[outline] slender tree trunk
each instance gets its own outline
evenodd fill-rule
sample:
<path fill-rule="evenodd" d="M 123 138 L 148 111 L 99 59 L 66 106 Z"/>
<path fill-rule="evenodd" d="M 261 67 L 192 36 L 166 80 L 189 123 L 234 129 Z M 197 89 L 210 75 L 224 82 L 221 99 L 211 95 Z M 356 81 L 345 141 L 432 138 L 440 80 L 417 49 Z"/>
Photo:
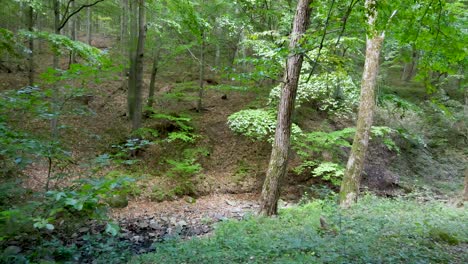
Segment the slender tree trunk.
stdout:
<path fill-rule="evenodd" d="M 71 39 L 74 41 L 76 41 L 77 37 L 77 15 L 75 15 L 75 16 L 71 18 L 70 29 Z M 71 64 L 76 63 L 76 55 L 75 51 L 71 51 L 69 64 L 69 68 Z M 74 10 L 75 8 L 75 3 L 76 2 L 72 1 L 70 6 L 71 10 Z"/>
<path fill-rule="evenodd" d="M 92 11 L 90 7 L 87 7 L 87 42 L 90 46 L 92 43 Z"/>
<path fill-rule="evenodd" d="M 29 38 L 28 43 L 29 41 L 29 47 L 30 51 L 28 60 L 29 64 L 29 69 L 28 76 L 29 86 L 33 86 L 34 84 L 34 69 L 35 71 L 34 62 L 34 40 L 33 38 Z M 33 7 L 29 7 L 28 10 L 28 16 L 27 14 L 28 20 L 28 30 L 32 32 L 33 30 L 34 32 L 34 11 Z"/>
<path fill-rule="evenodd" d="M 310 5 L 313 0 L 300 0 L 297 6 L 297 10 L 295 15 L 289 48 L 290 53 L 287 60 L 283 84 L 280 101 L 278 109 L 277 124 L 271 157 L 265 181 L 263 185 L 259 214 L 269 216 L 277 214 L 277 204 L 280 193 L 280 189 L 279 182 L 286 174 L 290 148 L 290 138 L 293 112 L 299 78 L 303 60 L 303 54 L 296 51 L 299 43 L 309 24 L 311 10 Z"/>
<path fill-rule="evenodd" d="M 122 0 L 121 3 L 122 14 L 121 15 L 121 47 L 121 54 L 123 59 L 122 62 L 123 67 L 122 74 L 123 81 L 125 84 L 125 78 L 127 74 L 128 68 L 127 61 L 128 63 L 128 0 Z"/>
<path fill-rule="evenodd" d="M 127 100 L 129 115 L 130 120 L 133 120 L 135 106 L 136 74 L 136 60 L 137 54 L 136 56 L 138 41 L 138 9 L 135 1 L 129 1 L 130 17 L 130 24 L 129 53 L 128 51 L 129 59 L 129 66 L 128 89 L 128 93 Z"/>
<path fill-rule="evenodd" d="M 204 91 L 204 85 L 205 65 L 205 32 L 203 29 L 202 33 L 201 38 L 200 59 L 199 79 L 199 94 L 197 106 L 197 112 L 201 112 L 203 107 L 202 102 L 203 95 Z"/>
<path fill-rule="evenodd" d="M 158 66 L 160 58 L 160 50 L 161 52 L 160 44 L 156 44 L 156 47 L 154 51 L 153 58 L 153 64 L 151 72 L 151 77 L 150 81 L 148 98 L 147 102 L 147 106 L 148 108 L 152 108 L 154 103 L 155 85 L 156 78 L 158 70 Z"/>
<path fill-rule="evenodd" d="M 138 14 L 139 12 L 138 27 L 139 27 L 137 48 L 136 52 L 135 65 L 136 72 L 135 77 L 135 102 L 134 107 L 135 107 L 132 119 L 132 130 L 135 131 L 141 127 L 142 113 L 142 102 L 143 80 L 143 75 L 144 65 L 143 61 L 144 55 L 144 46 L 146 37 L 146 33 L 145 0 L 139 0 L 138 5 Z"/>
<path fill-rule="evenodd" d="M 215 30 L 215 35 L 217 39 L 216 38 L 215 51 L 214 66 L 218 69 L 219 69 L 221 50 L 220 37 L 219 37 L 221 33 L 217 27 Z M 219 24 L 218 20 L 215 20 L 215 25 L 217 25 Z"/>
<path fill-rule="evenodd" d="M 58 122 L 59 100 L 59 89 L 58 84 L 53 84 L 52 105 L 52 111 L 54 116 L 51 121 L 51 129 L 53 138 L 58 138 Z M 60 0 L 54 0 L 53 4 L 54 12 L 54 29 L 56 35 L 60 34 Z M 60 66 L 59 65 L 59 55 L 54 52 L 53 59 L 53 66 L 54 70 L 58 70 Z"/>
<path fill-rule="evenodd" d="M 406 81 L 407 82 L 411 80 L 414 76 L 416 67 L 418 60 L 418 52 L 415 46 L 413 44 L 412 47 L 412 55 L 411 62 L 406 64 L 405 63 L 404 69 L 402 75 L 402 80 Z"/>
<path fill-rule="evenodd" d="M 216 43 L 215 49 L 216 47 L 215 54 L 215 60 L 214 64 L 217 69 L 219 69 L 220 63 L 221 48 L 219 43 Z"/>
<path fill-rule="evenodd" d="M 42 31 L 43 23 L 43 17 L 40 15 L 38 15 L 36 21 L 37 29 L 38 31 Z M 42 41 L 40 40 L 36 40 L 37 48 L 37 54 L 41 54 L 42 52 Z"/>
<path fill-rule="evenodd" d="M 463 201 L 464 202 L 468 202 L 468 167 L 466 168 L 465 169 L 465 173 L 464 184 L 463 199 L 462 197 Z"/>
<path fill-rule="evenodd" d="M 367 13 L 369 31 L 367 32 L 366 51 L 366 55 L 361 87 L 360 103 L 356 131 L 351 151 L 343 179 L 340 192 L 340 207 L 347 208 L 357 201 L 359 191 L 361 174 L 363 169 L 366 153 L 368 146 L 370 132 L 373 120 L 373 116 L 375 104 L 375 90 L 379 66 L 379 57 L 384 39 L 384 33 L 380 34 L 376 31 L 375 27 L 377 15 L 376 4 L 376 0 L 366 0 L 365 4 Z"/>

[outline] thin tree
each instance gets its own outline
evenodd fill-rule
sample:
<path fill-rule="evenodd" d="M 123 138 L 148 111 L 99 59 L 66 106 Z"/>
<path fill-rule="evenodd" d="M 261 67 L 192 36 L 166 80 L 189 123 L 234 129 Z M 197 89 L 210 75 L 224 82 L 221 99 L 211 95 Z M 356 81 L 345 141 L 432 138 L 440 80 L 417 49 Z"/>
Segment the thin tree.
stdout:
<path fill-rule="evenodd" d="M 87 44 L 90 45 L 92 44 L 92 10 L 89 8 L 87 8 L 87 26 L 86 30 Z"/>
<path fill-rule="evenodd" d="M 143 63 L 144 53 L 144 47 L 146 36 L 146 27 L 145 4 L 145 0 L 138 0 L 138 6 L 133 7 L 135 10 L 131 13 L 136 13 L 136 8 L 138 11 L 138 21 L 134 16 L 131 24 L 131 38 L 137 33 L 136 49 L 133 51 L 131 46 L 130 55 L 131 55 L 130 62 L 130 67 L 129 86 L 128 95 L 129 111 L 132 123 L 132 131 L 136 130 L 141 127 L 142 111 L 142 101 L 143 79 L 143 71 L 144 67 Z M 135 27 L 137 27 L 138 32 L 136 32 Z"/>
<path fill-rule="evenodd" d="M 152 108 L 154 103 L 154 98 L 156 82 L 156 77 L 158 72 L 161 50 L 161 46 L 159 38 L 156 38 L 156 43 L 153 52 L 153 61 L 152 65 L 150 82 L 149 89 L 147 104 L 147 108 Z"/>
<path fill-rule="evenodd" d="M 28 60 L 29 64 L 28 81 L 29 85 L 32 86 L 34 85 L 34 69 L 35 71 L 34 62 L 34 40 L 31 36 L 28 41 L 29 47 L 29 55 Z M 35 14 L 33 6 L 29 6 L 28 8 L 27 21 L 28 25 L 28 30 L 32 32 L 33 30 L 34 32 L 34 14 Z"/>
<path fill-rule="evenodd" d="M 308 27 L 310 18 L 312 0 L 300 0 L 298 3 L 293 25 L 289 47 L 289 54 L 286 65 L 280 101 L 278 108 L 277 123 L 274 142 L 266 178 L 262 188 L 261 203 L 259 214 L 269 216 L 277 214 L 277 203 L 279 198 L 280 190 L 279 183 L 286 173 L 290 147 L 290 140 L 292 121 L 292 116 L 297 90 L 298 83 L 304 55 L 298 49 L 301 40 Z"/>
<path fill-rule="evenodd" d="M 199 71 L 199 93 L 197 105 L 197 112 L 201 112 L 203 110 L 202 97 L 203 99 L 204 89 L 205 69 L 205 30 L 203 27 L 201 30 L 201 43 L 200 50 Z"/>
<path fill-rule="evenodd" d="M 122 72 L 123 86 L 127 85 L 126 84 L 125 77 L 127 75 L 128 67 L 127 69 L 128 49 L 128 13 L 129 13 L 128 9 L 129 3 L 128 5 L 128 0 L 121 0 L 121 31 L 120 35 L 121 49 L 121 54 L 123 59 L 122 62 L 123 67 Z"/>
<path fill-rule="evenodd" d="M 363 168 L 369 141 L 370 132 L 372 124 L 375 105 L 375 90 L 379 68 L 379 58 L 385 36 L 385 31 L 379 32 L 376 27 L 376 21 L 378 13 L 377 8 L 377 0 L 365 0 L 365 7 L 367 20 L 366 53 L 365 62 L 361 84 L 360 102 L 356 130 L 350 155 L 347 164 L 342 183 L 340 193 L 340 207 L 347 208 L 357 201 L 359 191 L 361 175 Z M 390 17 L 389 21 L 396 14 L 395 10 Z"/>

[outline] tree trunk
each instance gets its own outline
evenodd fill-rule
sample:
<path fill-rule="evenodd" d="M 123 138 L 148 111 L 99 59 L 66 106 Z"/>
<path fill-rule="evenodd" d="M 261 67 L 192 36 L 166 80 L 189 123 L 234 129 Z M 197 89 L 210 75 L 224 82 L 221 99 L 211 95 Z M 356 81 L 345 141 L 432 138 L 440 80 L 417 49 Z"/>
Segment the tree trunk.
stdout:
<path fill-rule="evenodd" d="M 463 197 L 463 202 L 468 202 L 468 166 L 465 170 L 464 186 Z"/>
<path fill-rule="evenodd" d="M 91 45 L 92 43 L 92 15 L 91 8 L 89 7 L 87 7 L 87 41 L 88 45 Z"/>
<path fill-rule="evenodd" d="M 143 75 L 144 65 L 143 61 L 144 55 L 144 46 L 146 37 L 145 4 L 145 0 L 139 0 L 138 5 L 139 15 L 138 24 L 139 30 L 138 35 L 138 39 L 135 62 L 135 67 L 136 71 L 135 76 L 135 97 L 134 95 L 135 100 L 134 107 L 135 107 L 132 119 L 132 131 L 138 130 L 141 126 L 142 112 L 142 101 L 143 79 Z"/>
<path fill-rule="evenodd" d="M 136 4 L 133 0 L 129 2 L 130 16 L 130 27 L 129 50 L 129 66 L 128 89 L 128 93 L 127 100 L 129 115 L 130 120 L 133 120 L 135 105 L 136 73 L 136 53 L 138 42 L 138 35 L 137 37 L 138 31 L 138 20 L 137 22 L 138 10 Z"/>
<path fill-rule="evenodd" d="M 340 207 L 347 208 L 357 201 L 359 190 L 361 174 L 363 169 L 367 149 L 369 140 L 369 136 L 373 120 L 373 115 L 375 104 L 375 90 L 379 66 L 379 57 L 384 38 L 384 33 L 379 35 L 375 28 L 375 22 L 377 15 L 375 0 L 366 0 L 365 4 L 367 13 L 369 31 L 367 32 L 366 51 L 366 55 L 361 87 L 360 103 L 356 131 L 349 159 L 348 160 L 340 191 Z"/>
<path fill-rule="evenodd" d="M 75 15 L 75 16 L 71 18 L 70 30 L 71 38 L 74 41 L 76 41 L 77 37 L 77 15 Z M 69 65 L 73 63 L 76 63 L 76 53 L 75 51 L 71 51 Z M 75 1 L 72 1 L 70 6 L 71 10 L 74 10 L 75 8 Z"/>
<path fill-rule="evenodd" d="M 154 103 L 155 83 L 156 77 L 158 71 L 158 67 L 160 56 L 160 50 L 161 52 L 160 44 L 156 44 L 156 47 L 153 56 L 153 64 L 151 72 L 151 77 L 150 81 L 148 98 L 147 102 L 147 106 L 148 108 L 152 108 Z"/>
<path fill-rule="evenodd" d="M 406 81 L 407 82 L 411 80 L 414 76 L 416 71 L 415 71 L 418 60 L 418 52 L 414 45 L 412 45 L 412 55 L 411 62 L 406 64 L 405 64 L 402 75 L 402 80 Z"/>
<path fill-rule="evenodd" d="M 125 83 L 125 78 L 127 74 L 128 68 L 127 61 L 128 63 L 128 0 L 122 0 L 121 3 L 122 8 L 121 21 L 121 34 L 120 38 L 121 44 L 121 48 L 122 62 L 123 68 L 122 73 L 123 83 Z"/>
<path fill-rule="evenodd" d="M 219 43 L 216 43 L 215 50 L 216 48 L 215 53 L 215 59 L 214 64 L 216 68 L 216 69 L 220 69 L 220 62 L 221 48 Z"/>
<path fill-rule="evenodd" d="M 53 138 L 58 138 L 58 122 L 59 100 L 59 88 L 57 84 L 53 84 L 52 103 L 52 111 L 54 116 L 51 121 L 51 129 Z M 60 32 L 60 4 L 59 0 L 54 0 L 53 4 L 54 14 L 54 33 L 58 35 Z M 53 60 L 53 66 L 54 70 L 59 70 L 59 55 L 54 51 Z"/>
<path fill-rule="evenodd" d="M 29 47 L 30 51 L 28 59 L 29 65 L 28 80 L 29 86 L 33 86 L 34 84 L 34 69 L 35 71 L 34 62 L 34 40 L 33 38 L 29 38 L 28 43 L 29 41 Z M 28 10 L 28 16 L 27 14 L 28 20 L 28 30 L 32 32 L 33 30 L 34 32 L 34 11 L 33 7 L 29 7 Z"/>
<path fill-rule="evenodd" d="M 203 95 L 204 91 L 204 85 L 205 65 L 205 31 L 203 30 L 201 34 L 201 40 L 200 59 L 199 79 L 199 94 L 197 106 L 197 112 L 201 112 L 203 107 L 202 102 Z"/>
<path fill-rule="evenodd" d="M 296 96 L 298 83 L 303 60 L 303 54 L 297 52 L 300 40 L 305 32 L 309 24 L 311 9 L 310 7 L 312 0 L 300 0 L 297 6 L 297 10 L 295 15 L 289 48 L 290 53 L 287 60 L 284 78 L 280 101 L 278 108 L 277 125 L 275 133 L 275 138 L 266 178 L 262 188 L 261 203 L 259 214 L 269 216 L 277 214 L 277 204 L 280 193 L 280 188 L 279 183 L 286 173 L 290 146 L 290 139 L 292 120 L 291 121 Z"/>

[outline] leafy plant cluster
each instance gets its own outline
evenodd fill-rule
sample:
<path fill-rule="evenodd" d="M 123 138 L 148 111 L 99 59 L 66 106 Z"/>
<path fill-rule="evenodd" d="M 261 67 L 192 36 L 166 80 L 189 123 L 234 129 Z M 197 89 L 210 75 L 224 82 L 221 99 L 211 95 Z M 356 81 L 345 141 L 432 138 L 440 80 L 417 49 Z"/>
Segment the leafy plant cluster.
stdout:
<path fill-rule="evenodd" d="M 136 257 L 132 261 L 136 263 L 209 263 L 225 262 L 234 263 L 340 263 L 344 262 L 361 263 L 425 263 L 429 262 L 440 263 L 451 263 L 464 262 L 464 251 L 457 250 L 457 246 L 468 241 L 467 223 L 459 220 L 467 217 L 466 210 L 453 208 L 437 202 L 419 203 L 413 200 L 398 199 L 390 200 L 369 195 L 363 197 L 358 205 L 347 211 L 340 210 L 333 200 L 316 200 L 302 206 L 281 210 L 278 218 L 265 218 L 251 217 L 241 221 L 235 220 L 221 223 L 217 228 L 214 235 L 206 238 L 197 238 L 186 241 L 169 241 L 156 248 L 156 252 Z M 326 227 L 320 225 L 320 218 L 326 219 Z"/>
<path fill-rule="evenodd" d="M 341 185 L 341 179 L 344 174 L 344 169 L 341 159 L 345 155 L 344 148 L 350 148 L 355 132 L 355 128 L 351 127 L 336 131 L 328 132 L 320 131 L 305 133 L 298 140 L 293 142 L 293 147 L 303 162 L 294 169 L 297 174 L 301 174 L 310 170 L 312 177 L 319 177 L 337 186 Z M 371 140 L 377 138 L 381 139 L 382 143 L 390 150 L 400 152 L 399 148 L 390 136 L 397 132 L 389 127 L 379 127 L 375 126 L 371 128 Z M 330 157 L 324 159 L 323 157 L 324 153 Z"/>
<path fill-rule="evenodd" d="M 198 174 L 202 171 L 202 167 L 198 160 L 201 157 L 206 156 L 210 153 L 206 149 L 202 148 L 190 148 L 183 150 L 181 159 L 171 159 L 165 160 L 169 166 L 169 168 L 166 174 L 177 182 L 177 186 L 173 188 L 169 194 L 177 196 L 186 195 L 196 195 L 196 192 L 194 184 L 193 177 Z"/>
<path fill-rule="evenodd" d="M 269 142 L 273 141 L 274 134 L 276 126 L 276 114 L 274 110 L 268 109 L 248 109 L 246 110 L 242 110 L 233 114 L 228 117 L 228 124 L 231 130 L 237 133 L 248 137 L 254 140 L 265 140 Z M 292 137 L 294 138 L 302 134 L 302 130 L 295 124 L 293 124 L 292 129 Z"/>
<path fill-rule="evenodd" d="M 126 195 L 129 191 L 128 186 L 132 180 L 128 178 L 119 178 L 117 179 L 93 179 L 81 180 L 69 187 L 44 193 L 35 193 L 34 199 L 20 203 L 11 204 L 3 207 L 0 213 L 0 246 L 3 248 L 11 242 L 22 242 L 21 246 L 26 247 L 23 257 L 33 260 L 38 257 L 44 257 L 40 254 L 50 254 L 51 251 L 57 253 L 57 249 L 51 248 L 45 252 L 37 252 L 41 249 L 47 248 L 55 241 L 68 241 L 77 230 L 91 224 L 92 220 L 95 224 L 105 224 L 105 233 L 115 237 L 119 231 L 119 227 L 108 218 L 107 211 L 114 197 L 120 195 Z M 1 259 L 12 257 L 7 255 L 1 255 Z"/>
<path fill-rule="evenodd" d="M 312 75 L 309 81 L 307 83 L 307 75 L 302 73 L 297 90 L 296 105 L 296 109 L 302 106 L 306 103 L 313 103 L 317 105 L 319 110 L 323 111 L 336 116 L 343 117 L 351 115 L 357 106 L 359 98 L 359 89 L 351 77 L 345 73 L 340 71 L 335 71 L 335 72 Z M 269 102 L 273 105 L 277 105 L 281 94 L 281 84 L 272 89 L 269 96 Z"/>
<path fill-rule="evenodd" d="M 344 172 L 344 168 L 340 159 L 344 154 L 343 148 L 347 148 L 351 147 L 351 141 L 355 133 L 355 128 L 346 128 L 342 130 L 329 132 L 318 131 L 312 132 L 303 132 L 297 124 L 293 124 L 292 129 L 292 146 L 303 162 L 294 169 L 297 174 L 301 174 L 306 171 L 311 171 L 312 176 L 321 178 L 332 183 L 334 185 L 339 185 Z M 276 124 L 276 115 L 273 110 L 257 109 L 249 109 L 237 112 L 228 117 L 228 124 L 231 130 L 254 140 L 264 140 L 272 143 Z M 398 132 L 390 128 L 382 126 L 374 126 L 371 130 L 373 138 L 380 138 L 385 146 L 390 150 L 399 152 L 399 148 L 390 136 Z M 321 156 L 325 151 L 331 155 L 331 160 L 324 160 Z"/>

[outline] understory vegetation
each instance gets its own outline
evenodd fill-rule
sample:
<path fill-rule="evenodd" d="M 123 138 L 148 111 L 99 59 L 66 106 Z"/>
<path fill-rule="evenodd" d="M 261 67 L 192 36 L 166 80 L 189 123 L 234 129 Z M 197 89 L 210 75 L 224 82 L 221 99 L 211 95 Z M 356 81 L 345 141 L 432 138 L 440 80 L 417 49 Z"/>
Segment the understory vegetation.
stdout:
<path fill-rule="evenodd" d="M 154 253 L 132 259 L 133 263 L 217 263 L 221 262 L 234 263 L 465 263 L 468 259 L 466 253 L 466 246 L 468 235 L 468 227 L 466 221 L 459 221 L 467 217 L 466 210 L 448 207 L 444 204 L 437 201 L 419 202 L 413 199 L 386 199 L 367 194 L 360 201 L 358 205 L 350 210 L 340 210 L 333 199 L 317 200 L 290 208 L 282 209 L 276 218 L 260 218 L 249 216 L 241 221 L 229 221 L 218 225 L 214 234 L 207 238 L 195 238 L 188 241 L 171 240 L 157 246 Z"/>

